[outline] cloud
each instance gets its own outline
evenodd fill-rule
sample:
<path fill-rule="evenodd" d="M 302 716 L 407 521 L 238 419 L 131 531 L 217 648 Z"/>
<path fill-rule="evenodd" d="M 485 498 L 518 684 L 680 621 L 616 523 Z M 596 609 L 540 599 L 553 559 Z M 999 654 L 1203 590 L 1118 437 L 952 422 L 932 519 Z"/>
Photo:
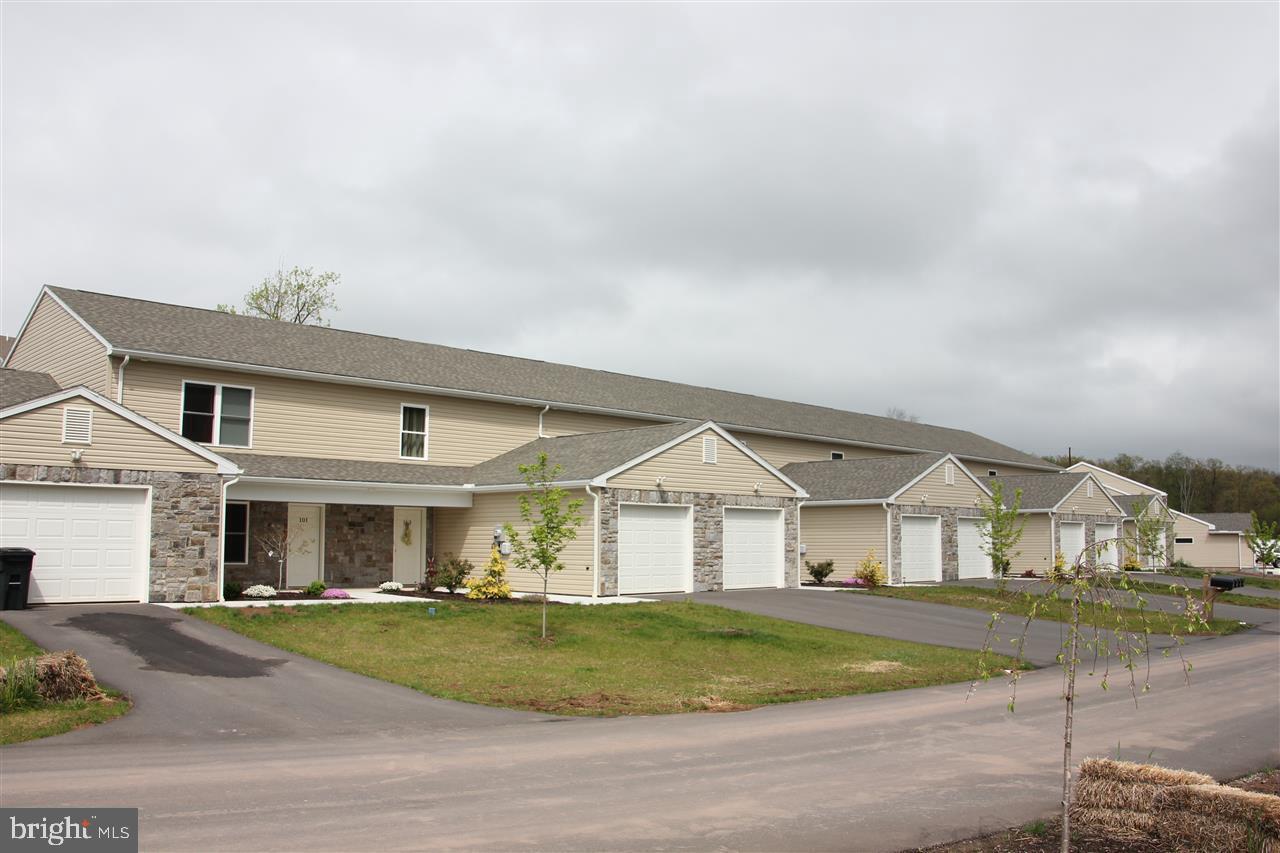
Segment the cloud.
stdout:
<path fill-rule="evenodd" d="M 1271 6 L 794 7 L 306 5 L 42 6 L 6 9 L 2 325 L 12 334 L 42 282 L 206 305 L 232 301 L 281 262 L 341 271 L 340 326 L 878 412 L 892 405 L 1032 451 L 1164 455 L 1173 450 L 1280 468 L 1280 303 L 1276 10 Z"/>

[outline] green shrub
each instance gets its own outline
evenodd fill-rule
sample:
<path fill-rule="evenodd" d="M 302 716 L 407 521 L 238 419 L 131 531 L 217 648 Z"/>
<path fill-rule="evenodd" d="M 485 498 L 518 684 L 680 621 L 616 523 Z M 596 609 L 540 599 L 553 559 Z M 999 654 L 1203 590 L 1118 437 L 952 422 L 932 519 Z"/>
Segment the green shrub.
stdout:
<path fill-rule="evenodd" d="M 0 712 L 8 713 L 41 706 L 44 702 L 39 691 L 35 657 L 11 662 L 0 678 Z"/>
<path fill-rule="evenodd" d="M 805 565 L 808 572 L 815 582 L 822 584 L 835 571 L 834 560 L 829 559 L 815 563 L 806 560 Z"/>
<path fill-rule="evenodd" d="M 434 577 L 429 577 L 430 590 L 442 585 L 450 594 L 456 592 L 457 588 L 465 584 L 470 576 L 475 570 L 474 564 L 467 560 L 447 553 L 444 559 L 434 572 Z"/>
<path fill-rule="evenodd" d="M 224 600 L 232 601 L 237 600 L 241 597 L 244 587 L 242 583 L 228 580 L 224 582 L 223 593 Z"/>
<path fill-rule="evenodd" d="M 469 584 L 468 598 L 477 599 L 506 599 L 512 597 L 510 587 L 505 578 L 506 566 L 502 559 L 498 546 L 495 544 L 491 549 L 489 562 L 486 567 L 486 576 Z"/>
<path fill-rule="evenodd" d="M 319 580 L 316 580 L 309 583 L 305 589 L 305 594 L 312 596 L 318 596 L 322 594 L 326 591 L 327 587 L 325 583 Z"/>
<path fill-rule="evenodd" d="M 1198 568 L 1183 558 L 1175 558 L 1170 564 L 1171 568 L 1186 569 L 1193 569 Z"/>

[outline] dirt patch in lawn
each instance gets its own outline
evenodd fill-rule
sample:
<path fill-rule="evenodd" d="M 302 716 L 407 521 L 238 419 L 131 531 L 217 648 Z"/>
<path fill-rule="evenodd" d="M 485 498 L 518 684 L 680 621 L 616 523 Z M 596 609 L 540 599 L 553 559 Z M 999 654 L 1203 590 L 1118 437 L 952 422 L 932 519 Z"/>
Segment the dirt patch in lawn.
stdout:
<path fill-rule="evenodd" d="M 888 673 L 911 669 L 904 664 L 896 661 L 882 660 L 876 660 L 867 662 L 847 663 L 842 665 L 842 669 L 849 672 L 864 673 Z"/>

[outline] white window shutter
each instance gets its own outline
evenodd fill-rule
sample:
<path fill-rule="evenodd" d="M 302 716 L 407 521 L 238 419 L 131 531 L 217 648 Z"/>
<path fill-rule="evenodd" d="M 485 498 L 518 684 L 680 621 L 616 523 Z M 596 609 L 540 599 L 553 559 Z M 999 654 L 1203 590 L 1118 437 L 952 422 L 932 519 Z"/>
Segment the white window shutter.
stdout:
<path fill-rule="evenodd" d="M 63 435 L 62 439 L 63 443 L 91 444 L 92 419 L 93 411 L 88 408 L 72 407 L 63 407 Z"/>

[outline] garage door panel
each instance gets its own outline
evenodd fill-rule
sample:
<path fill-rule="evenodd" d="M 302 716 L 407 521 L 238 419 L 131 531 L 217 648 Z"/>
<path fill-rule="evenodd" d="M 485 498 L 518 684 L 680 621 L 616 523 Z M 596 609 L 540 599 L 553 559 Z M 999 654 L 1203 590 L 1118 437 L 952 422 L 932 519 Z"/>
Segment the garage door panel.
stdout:
<path fill-rule="evenodd" d="M 901 558 L 903 581 L 907 583 L 918 582 L 941 581 L 942 577 L 941 564 L 941 527 L 939 518 L 930 516 L 918 516 L 902 515 L 901 520 Z"/>
<path fill-rule="evenodd" d="M 1075 522 L 1061 522 L 1059 526 L 1059 549 L 1069 565 L 1075 562 L 1080 556 L 1085 546 L 1085 527 L 1083 523 Z"/>
<path fill-rule="evenodd" d="M 32 577 L 31 601 L 41 603 L 138 600 L 143 596 L 149 551 L 148 515 L 145 490 L 66 485 L 41 486 L 7 483 L 0 487 L 0 545 L 26 547 L 36 552 Z"/>
<path fill-rule="evenodd" d="M 780 510 L 769 510 L 726 508 L 724 514 L 723 549 L 723 585 L 725 589 L 779 587 L 783 585 L 782 514 Z"/>
<path fill-rule="evenodd" d="M 619 511 L 619 526 L 618 581 L 620 594 L 635 594 L 685 591 L 690 587 L 692 550 L 688 521 L 688 508 L 681 506 L 622 505 Z"/>
<path fill-rule="evenodd" d="M 977 579 L 990 578 L 992 574 L 992 562 L 990 556 L 984 552 L 983 526 L 981 520 L 960 518 L 957 523 L 958 577 L 962 579 Z"/>

